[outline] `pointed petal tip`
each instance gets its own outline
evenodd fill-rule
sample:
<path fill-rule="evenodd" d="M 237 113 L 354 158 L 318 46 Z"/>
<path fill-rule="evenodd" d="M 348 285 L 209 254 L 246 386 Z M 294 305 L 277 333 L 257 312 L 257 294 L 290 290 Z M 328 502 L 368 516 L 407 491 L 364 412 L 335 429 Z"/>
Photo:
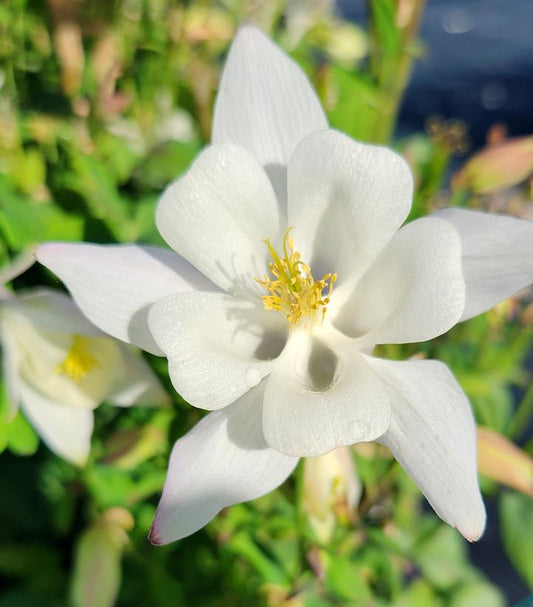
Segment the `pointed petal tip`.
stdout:
<path fill-rule="evenodd" d="M 156 528 L 156 523 L 154 520 L 154 523 L 151 528 L 147 537 L 148 541 L 154 546 L 160 546 L 165 545 L 166 542 L 160 537 Z"/>
<path fill-rule="evenodd" d="M 258 38 L 270 41 L 266 35 L 257 27 L 251 24 L 244 24 L 239 27 L 235 35 L 233 44 L 237 43 L 248 42 L 254 38 Z"/>
<path fill-rule="evenodd" d="M 153 521 L 147 537 L 148 541 L 154 546 L 163 546 L 173 541 L 175 541 L 171 539 L 165 539 L 162 532 L 160 519 L 161 515 L 161 511 L 159 507 L 158 507 Z"/>
<path fill-rule="evenodd" d="M 71 451 L 65 451 L 64 449 L 54 448 L 50 445 L 47 446 L 59 457 L 63 459 L 72 465 L 80 469 L 85 468 L 88 462 L 90 454 L 90 445 L 87 446 L 87 450 L 78 453 Z"/>
<path fill-rule="evenodd" d="M 71 463 L 80 468 L 84 468 L 87 464 L 89 457 L 87 453 L 86 455 L 82 455 L 78 457 L 71 459 Z"/>
<path fill-rule="evenodd" d="M 151 527 L 147 537 L 148 541 L 154 546 L 164 546 L 178 541 L 191 534 L 192 533 L 180 534 L 173 534 L 171 529 L 168 528 L 168 521 L 164 511 L 163 511 L 158 507 Z"/>
<path fill-rule="evenodd" d="M 248 50 L 261 45 L 265 45 L 275 47 L 277 48 L 267 35 L 254 25 L 248 24 L 244 24 L 237 30 L 230 48 L 230 53 L 239 53 L 244 52 L 246 55 Z"/>
<path fill-rule="evenodd" d="M 457 529 L 465 539 L 471 543 L 479 540 L 484 533 L 486 525 L 486 515 L 484 507 L 482 511 L 476 517 L 472 516 L 469 520 L 464 522 L 460 525 L 456 525 Z"/>

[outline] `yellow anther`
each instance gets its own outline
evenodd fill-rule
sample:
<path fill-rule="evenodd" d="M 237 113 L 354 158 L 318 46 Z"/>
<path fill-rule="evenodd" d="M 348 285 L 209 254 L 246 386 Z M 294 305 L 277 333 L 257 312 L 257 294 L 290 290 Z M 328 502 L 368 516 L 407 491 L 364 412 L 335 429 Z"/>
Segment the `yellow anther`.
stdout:
<path fill-rule="evenodd" d="M 80 335 L 74 335 L 73 342 L 63 361 L 55 367 L 55 373 L 67 376 L 75 382 L 79 382 L 93 369 L 99 366 L 98 362 L 94 356 L 89 352 L 90 338 Z"/>
<path fill-rule="evenodd" d="M 269 294 L 261 297 L 266 310 L 280 311 L 284 313 L 290 325 L 291 329 L 305 319 L 313 319 L 316 313 L 321 309 L 321 320 L 324 318 L 337 275 L 329 273 L 325 275 L 319 280 L 315 282 L 312 275 L 310 267 L 302 261 L 300 253 L 294 250 L 294 243 L 290 233 L 292 228 L 288 228 L 284 235 L 282 245 L 284 257 L 281 258 L 273 247 L 269 239 L 264 240 L 273 260 L 268 266 L 273 279 L 265 275 L 262 279 L 254 278 Z"/>

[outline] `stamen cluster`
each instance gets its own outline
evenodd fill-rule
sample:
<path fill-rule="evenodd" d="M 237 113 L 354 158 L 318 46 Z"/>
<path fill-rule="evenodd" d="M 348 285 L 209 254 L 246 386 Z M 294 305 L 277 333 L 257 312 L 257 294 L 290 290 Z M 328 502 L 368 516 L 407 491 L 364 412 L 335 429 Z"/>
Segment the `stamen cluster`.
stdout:
<path fill-rule="evenodd" d="M 294 243 L 290 233 L 292 228 L 288 228 L 283 237 L 283 258 L 280 257 L 272 245 L 269 239 L 264 240 L 273 260 L 268 266 L 273 279 L 266 275 L 261 279 L 255 279 L 269 294 L 261 297 L 266 310 L 271 310 L 284 313 L 291 330 L 304 319 L 313 319 L 318 311 L 321 311 L 321 322 L 324 318 L 337 275 L 330 273 L 325 274 L 321 279 L 315 282 L 309 266 L 301 260 L 300 253 L 294 250 Z"/>
<path fill-rule="evenodd" d="M 75 335 L 73 339 L 72 345 L 63 361 L 57 365 L 55 371 L 59 374 L 65 375 L 77 383 L 83 379 L 91 370 L 98 366 L 98 362 L 94 356 L 89 352 L 90 338 L 80 335 Z"/>

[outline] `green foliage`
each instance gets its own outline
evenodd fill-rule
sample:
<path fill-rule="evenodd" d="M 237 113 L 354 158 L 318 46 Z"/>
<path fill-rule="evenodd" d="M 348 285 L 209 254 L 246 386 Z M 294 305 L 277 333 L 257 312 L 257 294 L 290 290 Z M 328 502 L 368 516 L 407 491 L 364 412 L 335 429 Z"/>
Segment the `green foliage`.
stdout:
<path fill-rule="evenodd" d="M 533 522 L 533 500 L 529 497 L 514 493 L 508 493 L 502 497 L 500 505 L 500 514 L 505 548 L 508 555 L 517 570 L 527 583 L 531 590 L 533 590 L 533 572 L 531 566 L 533 555 L 533 539 L 530 533 L 525 533 L 524 529 L 530 529 Z"/>

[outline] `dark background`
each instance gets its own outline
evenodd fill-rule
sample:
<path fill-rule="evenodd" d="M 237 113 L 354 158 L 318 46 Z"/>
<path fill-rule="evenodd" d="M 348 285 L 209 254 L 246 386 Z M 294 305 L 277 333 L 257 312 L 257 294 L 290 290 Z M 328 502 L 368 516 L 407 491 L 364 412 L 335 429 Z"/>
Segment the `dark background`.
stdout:
<path fill-rule="evenodd" d="M 422 130 L 426 117 L 437 114 L 445 118 L 462 119 L 469 125 L 473 148 L 483 146 L 488 128 L 496 122 L 506 123 L 510 135 L 533 134 L 533 0 L 428 0 L 421 30 L 421 38 L 426 47 L 425 56 L 415 64 L 414 72 L 403 103 L 398 128 L 398 136 Z M 359 23 L 365 22 L 365 3 L 360 0 L 338 0 L 338 10 L 344 17 Z"/>

